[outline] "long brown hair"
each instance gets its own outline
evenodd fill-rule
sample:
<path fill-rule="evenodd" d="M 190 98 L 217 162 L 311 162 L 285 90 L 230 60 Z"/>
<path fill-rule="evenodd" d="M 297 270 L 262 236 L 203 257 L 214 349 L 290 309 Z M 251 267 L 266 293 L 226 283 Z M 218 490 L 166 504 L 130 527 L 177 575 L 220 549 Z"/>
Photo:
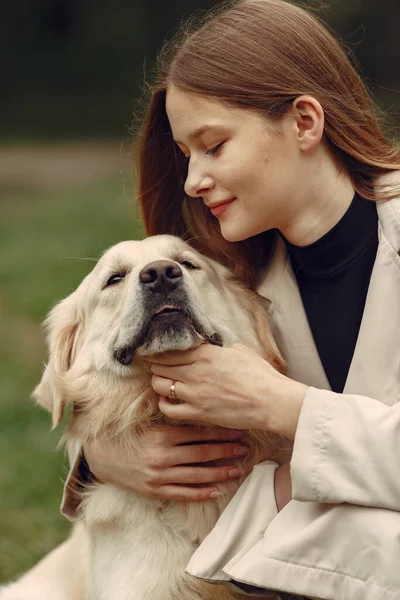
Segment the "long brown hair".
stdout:
<path fill-rule="evenodd" d="M 195 28 L 184 28 L 177 37 L 164 48 L 160 55 L 157 79 L 151 90 L 151 96 L 137 141 L 138 179 L 138 196 L 146 230 L 149 234 L 170 233 L 186 238 L 199 250 L 234 269 L 237 275 L 251 287 L 255 287 L 260 267 L 266 263 L 274 245 L 275 231 L 270 231 L 238 243 L 228 242 L 222 237 L 217 219 L 212 216 L 201 200 L 186 197 L 183 187 L 187 167 L 175 146 L 165 108 L 165 97 L 168 86 L 173 85 L 183 90 L 208 96 L 235 106 L 256 111 L 274 119 L 282 118 L 296 97 L 307 93 L 313 96 L 322 104 L 325 115 L 325 135 L 342 168 L 347 170 L 358 193 L 369 200 L 385 200 L 395 196 L 399 190 L 375 185 L 378 176 L 400 168 L 400 151 L 385 138 L 377 117 L 374 104 L 360 78 L 338 42 L 315 16 L 300 7 L 283 0 L 239 0 L 213 12 Z"/>

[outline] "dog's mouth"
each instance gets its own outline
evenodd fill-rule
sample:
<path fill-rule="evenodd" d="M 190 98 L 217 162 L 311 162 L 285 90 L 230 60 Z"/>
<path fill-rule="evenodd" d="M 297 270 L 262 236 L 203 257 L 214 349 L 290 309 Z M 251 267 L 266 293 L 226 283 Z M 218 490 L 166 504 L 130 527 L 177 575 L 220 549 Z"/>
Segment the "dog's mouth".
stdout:
<path fill-rule="evenodd" d="M 180 307 L 172 305 L 164 305 L 155 312 L 152 318 L 153 319 L 159 317 L 157 316 L 162 316 L 174 314 L 183 314 L 183 309 Z"/>
<path fill-rule="evenodd" d="M 220 333 L 206 331 L 193 313 L 185 306 L 177 304 L 163 304 L 150 313 L 144 323 L 139 333 L 131 343 L 115 348 L 114 357 L 121 365 L 128 366 L 133 363 L 134 355 L 147 356 L 175 350 L 186 350 L 199 346 L 202 342 L 220 346 L 224 345 Z"/>

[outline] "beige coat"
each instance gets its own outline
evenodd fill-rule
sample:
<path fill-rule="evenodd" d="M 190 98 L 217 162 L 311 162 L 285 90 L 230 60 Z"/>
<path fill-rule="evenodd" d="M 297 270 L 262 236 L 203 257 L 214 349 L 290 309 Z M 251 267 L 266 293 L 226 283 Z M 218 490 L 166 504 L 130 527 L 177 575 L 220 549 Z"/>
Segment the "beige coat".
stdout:
<path fill-rule="evenodd" d="M 269 301 L 269 314 L 276 339 L 289 367 L 289 376 L 311 386 L 306 394 L 297 430 L 291 467 L 293 499 L 278 515 L 273 492 L 274 463 L 265 463 L 255 468 L 226 509 L 215 527 L 194 555 L 187 568 L 189 573 L 208 580 L 232 582 L 236 581 L 268 589 L 276 589 L 327 600 L 400 600 L 400 403 L 400 198 L 378 205 L 379 229 L 379 244 L 357 343 L 343 394 L 332 393 L 318 355 L 304 311 L 296 282 L 283 243 L 279 245 L 259 291 Z"/>

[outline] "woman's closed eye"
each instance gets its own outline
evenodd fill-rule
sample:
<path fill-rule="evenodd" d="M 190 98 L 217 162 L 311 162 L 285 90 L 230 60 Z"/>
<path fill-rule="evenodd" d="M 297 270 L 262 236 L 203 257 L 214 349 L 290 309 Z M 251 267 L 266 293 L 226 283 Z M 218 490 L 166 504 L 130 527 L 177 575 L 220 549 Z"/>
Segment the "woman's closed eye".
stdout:
<path fill-rule="evenodd" d="M 225 142 L 220 142 L 220 143 L 211 148 L 206 151 L 206 154 L 217 155 L 218 155 L 222 148 Z"/>

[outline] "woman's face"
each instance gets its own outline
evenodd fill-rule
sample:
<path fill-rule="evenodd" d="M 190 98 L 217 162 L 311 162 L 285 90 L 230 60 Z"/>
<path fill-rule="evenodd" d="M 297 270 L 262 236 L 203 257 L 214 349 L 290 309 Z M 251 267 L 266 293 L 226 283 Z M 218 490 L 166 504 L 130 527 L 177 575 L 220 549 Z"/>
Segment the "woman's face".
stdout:
<path fill-rule="evenodd" d="M 175 142 L 188 160 L 188 170 L 184 189 L 190 197 L 201 197 L 214 216 L 219 219 L 222 236 L 229 241 L 239 241 L 273 228 L 280 229 L 283 233 L 294 216 L 295 206 L 294 198 L 299 197 L 299 187 L 304 176 L 301 167 L 301 153 L 296 142 L 295 119 L 289 115 L 276 122 L 250 110 L 234 107 L 215 100 L 209 97 L 183 91 L 172 85 L 167 92 L 166 109 Z"/>

